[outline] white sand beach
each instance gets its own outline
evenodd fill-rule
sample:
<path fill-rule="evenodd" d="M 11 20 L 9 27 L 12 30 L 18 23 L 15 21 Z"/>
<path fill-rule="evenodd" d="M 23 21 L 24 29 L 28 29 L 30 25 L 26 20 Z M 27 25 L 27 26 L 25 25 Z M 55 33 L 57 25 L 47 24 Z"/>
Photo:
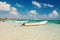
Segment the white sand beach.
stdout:
<path fill-rule="evenodd" d="M 51 24 L 39 26 L 30 26 L 28 27 L 20 26 L 20 24 L 8 22 L 0 22 L 0 40 L 60 40 L 60 28 L 58 24 Z"/>

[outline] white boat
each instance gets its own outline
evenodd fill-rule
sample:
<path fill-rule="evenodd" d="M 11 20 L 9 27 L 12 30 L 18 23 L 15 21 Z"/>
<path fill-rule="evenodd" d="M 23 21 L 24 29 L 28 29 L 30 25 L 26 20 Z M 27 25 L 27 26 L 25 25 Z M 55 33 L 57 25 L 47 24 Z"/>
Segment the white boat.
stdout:
<path fill-rule="evenodd" d="M 38 22 L 30 23 L 23 23 L 22 26 L 32 26 L 43 25 L 47 23 L 49 21 L 40 21 L 42 22 Z"/>

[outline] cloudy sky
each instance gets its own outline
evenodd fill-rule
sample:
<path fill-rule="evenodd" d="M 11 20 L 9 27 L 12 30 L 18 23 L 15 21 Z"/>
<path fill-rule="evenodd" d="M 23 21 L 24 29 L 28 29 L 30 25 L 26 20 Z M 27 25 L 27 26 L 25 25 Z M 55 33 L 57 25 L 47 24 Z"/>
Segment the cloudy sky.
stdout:
<path fill-rule="evenodd" d="M 55 20 L 60 20 L 60 1 L 58 0 L 0 0 L 0 18 L 5 17 L 14 18 L 27 19 L 32 19 L 39 20 L 37 19 L 42 20 L 40 19 L 44 20 L 47 19 L 45 20 L 49 19 L 52 20 L 50 19 Z"/>

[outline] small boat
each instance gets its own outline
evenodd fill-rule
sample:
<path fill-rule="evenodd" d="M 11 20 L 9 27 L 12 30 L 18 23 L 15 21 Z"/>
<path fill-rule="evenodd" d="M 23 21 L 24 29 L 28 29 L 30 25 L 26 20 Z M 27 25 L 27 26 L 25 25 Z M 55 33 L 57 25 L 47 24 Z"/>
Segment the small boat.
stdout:
<path fill-rule="evenodd" d="M 22 26 L 36 26 L 43 25 L 47 23 L 47 21 L 40 21 L 42 22 L 38 22 L 30 23 L 23 23 Z"/>

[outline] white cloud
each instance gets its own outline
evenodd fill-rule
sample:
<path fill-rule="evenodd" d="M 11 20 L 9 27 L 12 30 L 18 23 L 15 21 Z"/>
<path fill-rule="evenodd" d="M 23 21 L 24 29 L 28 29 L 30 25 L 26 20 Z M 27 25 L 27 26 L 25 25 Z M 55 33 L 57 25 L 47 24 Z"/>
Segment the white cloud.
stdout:
<path fill-rule="evenodd" d="M 40 8 L 41 6 L 41 4 L 40 3 L 36 1 L 32 1 L 32 4 Z"/>
<path fill-rule="evenodd" d="M 22 8 L 25 7 L 20 4 L 16 3 L 16 7 L 17 6 L 21 8 Z"/>
<path fill-rule="evenodd" d="M 35 10 L 30 10 L 29 13 L 32 14 L 37 14 L 37 11 Z"/>
<path fill-rule="evenodd" d="M 14 15 L 18 15 L 17 9 L 15 7 L 11 7 L 11 9 L 10 14 Z"/>
<path fill-rule="evenodd" d="M 10 4 L 5 3 L 7 2 L 1 2 L 0 0 L 0 11 L 10 11 Z"/>
<path fill-rule="evenodd" d="M 18 15 L 17 9 L 15 7 L 11 7 L 11 5 L 5 2 L 0 2 L 0 10 L 1 12 L 5 11 L 9 12 L 9 16 L 10 14 L 14 15 Z"/>
<path fill-rule="evenodd" d="M 44 3 L 43 5 L 49 7 L 54 7 L 54 5 Z"/>
<path fill-rule="evenodd" d="M 31 19 L 31 18 L 35 20 L 39 20 L 37 19 L 42 20 L 53 19 L 57 18 L 59 15 L 57 11 L 55 10 L 53 10 L 53 12 L 47 15 L 48 14 L 37 14 L 39 13 L 35 10 L 31 10 L 28 15 L 29 16 L 25 15 L 25 16 Z M 34 15 L 33 16 L 33 14 L 34 14 Z"/>
<path fill-rule="evenodd" d="M 53 12 L 47 15 L 45 14 L 39 15 L 37 11 L 35 10 L 30 10 L 28 13 L 30 14 L 25 14 L 24 16 L 22 15 L 21 14 L 19 18 L 28 19 L 44 19 L 57 18 L 59 16 L 57 11 L 55 10 L 53 10 Z M 15 7 L 11 7 L 11 5 L 6 3 L 7 2 L 0 2 L 0 11 L 9 11 L 9 14 L 13 15 L 18 15 L 18 12 L 16 8 Z M 48 6 L 46 4 L 43 5 Z M 52 7 L 51 4 L 50 7 Z M 15 17 L 17 16 L 13 16 Z M 35 0 L 35 2 L 36 2 L 36 1 Z M 38 2 L 37 3 L 38 5 Z M 49 5 L 49 4 L 48 3 L 48 5 Z M 40 7 L 40 6 L 39 5 L 39 7 Z"/>
<path fill-rule="evenodd" d="M 22 16 L 21 15 L 19 16 L 23 18 L 21 19 L 39 19 L 37 18 L 38 16 L 37 17 L 38 14 L 36 10 L 31 10 L 27 12 L 28 13 Z"/>
<path fill-rule="evenodd" d="M 51 18 L 55 18 L 59 16 L 57 11 L 55 10 L 54 9 L 52 13 L 48 15 L 50 19 Z"/>

